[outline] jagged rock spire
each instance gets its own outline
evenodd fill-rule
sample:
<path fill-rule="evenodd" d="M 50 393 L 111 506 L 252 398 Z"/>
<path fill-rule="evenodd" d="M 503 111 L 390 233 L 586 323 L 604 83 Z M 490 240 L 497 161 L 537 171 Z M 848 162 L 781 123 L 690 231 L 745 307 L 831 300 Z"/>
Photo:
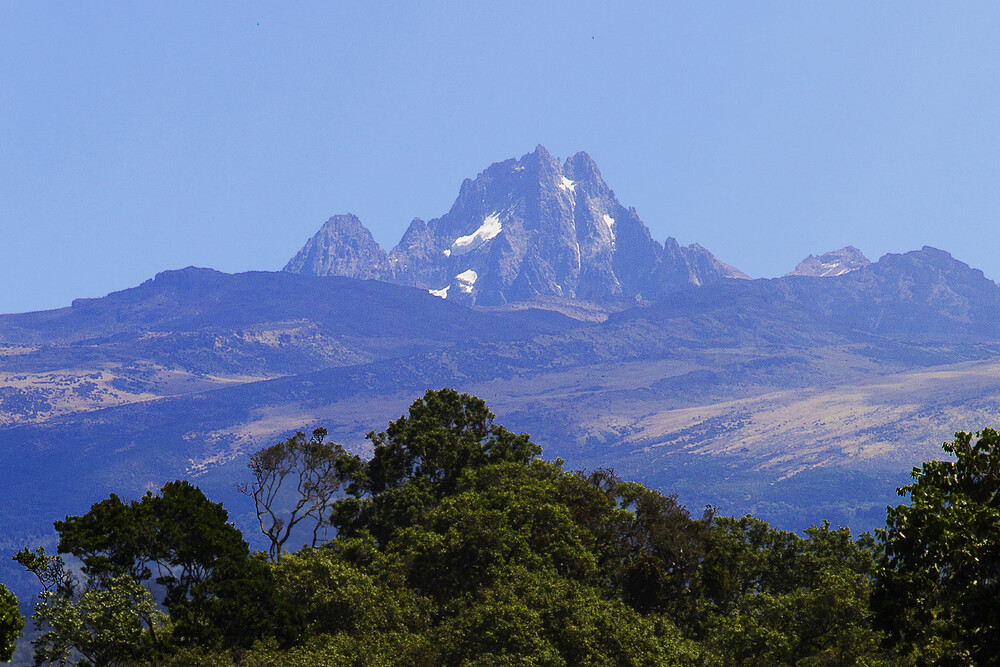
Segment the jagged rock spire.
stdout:
<path fill-rule="evenodd" d="M 309 274 L 321 276 L 343 276 L 364 279 L 386 279 L 387 275 L 388 260 L 386 252 L 379 246 L 370 232 L 354 214 L 332 216 L 288 263 L 283 270 L 288 272 Z"/>

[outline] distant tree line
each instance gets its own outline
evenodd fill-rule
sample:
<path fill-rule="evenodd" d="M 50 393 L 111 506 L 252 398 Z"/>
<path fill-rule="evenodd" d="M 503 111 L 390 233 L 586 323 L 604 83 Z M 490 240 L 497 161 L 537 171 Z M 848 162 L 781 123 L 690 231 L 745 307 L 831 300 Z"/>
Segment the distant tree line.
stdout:
<path fill-rule="evenodd" d="M 539 446 L 497 424 L 483 400 L 448 389 L 428 392 L 382 432 L 369 434 L 375 454 L 367 461 L 326 440 L 324 430 L 297 434 L 252 456 L 243 492 L 253 500 L 268 552 L 252 552 L 223 507 L 183 480 L 127 503 L 113 494 L 83 514 L 57 521 L 58 555 L 24 549 L 14 558 L 37 577 L 43 589 L 34 605 L 36 664 L 121 665 L 923 665 L 989 665 L 1000 660 L 1000 436 L 994 430 L 959 434 L 945 448 L 955 460 L 927 462 L 913 472 L 913 483 L 899 490 L 910 502 L 889 510 L 885 529 L 853 539 L 848 529 L 821 524 L 797 536 L 752 517 L 693 516 L 675 499 L 607 471 L 567 471 L 561 460 L 542 460 Z M 0 586 L 0 658 L 9 658 L 24 622 L 13 596 Z M 291 553 L 290 541 L 304 534 L 308 543 Z"/>

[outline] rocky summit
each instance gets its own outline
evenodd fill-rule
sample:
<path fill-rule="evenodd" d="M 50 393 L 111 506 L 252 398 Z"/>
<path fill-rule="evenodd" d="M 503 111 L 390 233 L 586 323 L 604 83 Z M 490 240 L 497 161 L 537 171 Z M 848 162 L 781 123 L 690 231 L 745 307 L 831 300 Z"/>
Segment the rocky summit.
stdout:
<path fill-rule="evenodd" d="M 324 276 L 342 276 L 363 279 L 378 279 L 386 276 L 388 264 L 387 255 L 356 216 L 348 214 L 332 216 L 283 269 L 288 272 Z"/>
<path fill-rule="evenodd" d="M 671 237 L 663 245 L 654 239 L 634 208 L 625 208 L 604 181 L 595 162 L 583 151 L 561 162 L 540 145 L 532 153 L 492 165 L 472 180 L 466 178 L 449 213 L 428 222 L 415 218 L 396 247 L 386 254 L 354 215 L 333 216 L 286 266 L 285 271 L 321 276 L 369 278 L 425 289 L 437 296 L 469 304 L 494 305 L 551 297 L 597 300 L 653 298 L 683 286 L 708 284 L 727 278 L 748 278 L 745 274 L 725 264 L 700 245 L 681 246 Z"/>
<path fill-rule="evenodd" d="M 797 265 L 795 270 L 785 275 L 792 275 L 822 277 L 838 276 L 869 265 L 870 261 L 860 250 L 852 246 L 847 246 L 838 250 L 825 253 L 819 256 L 810 255 Z"/>

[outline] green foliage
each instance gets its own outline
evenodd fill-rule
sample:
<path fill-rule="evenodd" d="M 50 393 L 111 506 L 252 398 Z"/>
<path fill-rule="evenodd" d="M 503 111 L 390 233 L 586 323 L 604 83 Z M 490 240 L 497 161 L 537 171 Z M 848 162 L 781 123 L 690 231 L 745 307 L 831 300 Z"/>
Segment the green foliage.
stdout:
<path fill-rule="evenodd" d="M 158 496 L 148 493 L 140 500 L 126 504 L 114 495 L 93 505 L 87 514 L 55 522 L 60 552 L 71 554 L 80 559 L 85 580 L 81 588 L 60 556 L 48 556 L 41 547 L 34 552 L 24 549 L 13 558 L 38 577 L 43 587 L 33 618 L 42 635 L 34 642 L 36 662 L 61 661 L 77 654 L 94 664 L 117 664 L 168 649 L 170 644 L 200 640 L 218 631 L 207 632 L 210 607 L 215 602 L 208 584 L 216 570 L 230 571 L 247 561 L 249 552 L 240 532 L 228 523 L 228 514 L 220 504 L 210 502 L 198 488 L 183 480 L 165 484 Z M 157 631 L 164 617 L 142 583 L 155 577 L 155 583 L 164 590 L 163 604 L 171 614 L 170 632 Z"/>
<path fill-rule="evenodd" d="M 159 663 L 157 667 L 189 667 L 194 664 L 203 667 L 315 667 L 319 665 L 326 667 L 432 667 L 441 664 L 434 649 L 429 646 L 426 639 L 418 635 L 381 635 L 367 636 L 361 639 L 344 634 L 332 635 L 319 635 L 310 637 L 301 644 L 290 648 L 283 648 L 273 639 L 258 641 L 250 649 L 224 652 L 213 652 L 197 647 L 183 649 Z"/>
<path fill-rule="evenodd" d="M 45 553 L 44 547 L 37 547 L 35 551 L 24 548 L 13 556 L 13 560 L 21 565 L 38 579 L 45 592 L 57 592 L 64 595 L 71 595 L 74 590 L 75 582 L 61 556 L 51 556 Z"/>
<path fill-rule="evenodd" d="M 430 390 L 410 406 L 409 414 L 391 422 L 385 432 L 368 434 L 374 446 L 374 455 L 370 461 L 363 462 L 357 457 L 345 457 L 339 464 L 342 476 L 348 481 L 347 492 L 354 498 L 337 503 L 330 521 L 341 534 L 351 535 L 365 530 L 382 543 L 398 528 L 421 523 L 427 510 L 445 495 L 453 491 L 461 474 L 492 463 L 513 462 L 524 464 L 542 451 L 526 434 L 515 435 L 493 422 L 494 416 L 481 399 L 448 389 L 438 391 Z"/>
<path fill-rule="evenodd" d="M 891 512 L 884 559 L 869 536 L 852 541 L 849 531 L 824 524 L 799 535 L 773 529 L 760 519 L 716 517 L 710 509 L 696 519 L 675 499 L 601 469 L 590 473 L 564 471 L 562 461 L 541 461 L 537 444 L 496 424 L 482 400 L 447 389 L 427 392 L 381 434 L 370 433 L 375 455 L 366 461 L 326 442 L 320 429 L 308 440 L 301 434 L 259 452 L 250 463 L 255 480 L 243 489 L 254 500 L 271 552 L 250 554 L 222 508 L 209 502 L 196 488 L 179 481 L 128 505 L 114 496 L 93 506 L 88 514 L 58 522 L 60 549 L 81 558 L 87 581 L 81 593 L 60 558 L 23 550 L 16 558 L 46 586 L 35 619 L 49 630 L 35 647 L 40 660 L 76 654 L 105 665 L 129 660 L 164 665 L 874 665 L 907 664 L 921 651 L 932 658 L 970 655 L 964 637 L 953 633 L 956 618 L 972 624 L 971 609 L 991 618 L 985 601 L 966 591 L 936 591 L 932 607 L 920 607 L 932 596 L 918 587 L 931 581 L 927 569 L 906 570 L 920 545 L 948 537 L 938 557 L 949 557 L 949 577 L 981 567 L 972 585 L 995 585 L 996 562 L 988 527 L 996 525 L 994 498 L 968 479 L 961 493 L 993 510 L 978 510 L 964 500 L 954 512 L 955 494 L 927 505 L 952 522 L 942 531 L 921 510 L 942 480 L 929 474 L 912 486 L 914 506 Z M 929 609 L 931 621 L 915 645 L 899 654 L 885 652 L 870 604 L 876 573 L 882 588 L 912 586 L 898 626 L 910 631 Z M 294 553 L 282 551 L 292 527 L 304 521 L 312 529 L 313 543 Z M 155 577 L 171 617 L 164 623 L 142 583 Z M 991 459 L 981 456 L 966 477 L 981 483 L 995 473 Z M 958 558 L 949 554 L 960 531 L 983 532 Z M 285 480 L 294 481 L 292 510 L 282 515 L 277 490 Z M 94 611 L 101 606 L 114 612 L 100 620 Z M 327 526 L 338 530 L 335 539 L 323 538 Z"/>
<path fill-rule="evenodd" d="M 378 493 L 416 479 L 423 479 L 440 488 L 441 494 L 450 491 L 463 471 L 480 467 L 486 463 L 513 462 L 524 463 L 541 453 L 541 448 L 531 442 L 527 434 L 515 435 L 493 422 L 494 416 L 481 399 L 449 389 L 428 390 L 423 398 L 411 404 L 408 415 L 391 422 L 385 432 L 368 434 L 376 449 L 367 467 L 367 484 L 369 492 Z"/>
<path fill-rule="evenodd" d="M 553 570 L 564 576 L 589 581 L 597 581 L 597 561 L 594 536 L 577 522 L 570 508 L 557 500 L 561 496 L 569 496 L 585 481 L 562 471 L 558 465 L 536 460 L 527 465 L 508 463 L 491 465 L 469 471 L 458 480 L 455 492 L 427 510 L 422 524 L 403 526 L 385 544 L 385 551 L 398 555 L 410 566 L 409 582 L 419 591 L 423 591 L 441 601 L 489 585 L 508 568 L 515 565 L 533 570 Z"/>
<path fill-rule="evenodd" d="M 694 605 L 692 585 L 705 552 L 714 512 L 708 509 L 700 520 L 693 520 L 686 508 L 679 504 L 675 496 L 665 496 L 640 484 L 622 481 L 608 471 L 596 471 L 587 480 L 615 502 L 618 511 L 610 517 L 607 524 L 594 526 L 605 546 L 603 556 L 605 566 L 612 574 L 612 582 L 620 587 L 623 600 L 639 611 L 667 613 L 676 618 L 689 616 Z"/>
<path fill-rule="evenodd" d="M 391 570 L 399 568 L 387 558 L 376 556 L 377 562 L 369 560 L 363 568 L 348 561 L 344 553 L 331 547 L 317 550 L 306 549 L 282 559 L 274 568 L 278 594 L 296 610 L 300 620 L 298 641 L 318 634 L 361 636 L 375 636 L 404 635 L 410 632 L 423 632 L 430 624 L 430 602 L 416 595 L 404 585 L 400 576 Z"/>
<path fill-rule="evenodd" d="M 599 590 L 552 572 L 533 572 L 514 566 L 488 588 L 458 597 L 449 604 L 451 615 L 434 631 L 435 645 L 439 647 L 442 664 L 495 665 L 533 664 L 560 665 L 678 665 L 694 656 L 694 647 L 682 638 L 679 630 L 668 622 L 640 615 L 618 600 L 604 598 Z"/>
<path fill-rule="evenodd" d="M 746 517 L 740 519 L 718 518 L 712 531 L 707 557 L 700 570 L 704 609 L 703 631 L 711 661 L 721 665 L 821 665 L 890 664 L 880 647 L 882 636 L 872 628 L 873 620 L 869 605 L 874 567 L 874 554 L 870 538 L 852 541 L 846 527 L 834 531 L 828 524 L 808 529 L 804 539 L 794 534 L 772 528 L 758 518 Z"/>
<path fill-rule="evenodd" d="M 16 639 L 22 635 L 25 619 L 19 610 L 17 597 L 0 583 L 0 662 L 9 661 L 13 655 Z"/>
<path fill-rule="evenodd" d="M 296 614 L 290 603 L 279 594 L 276 586 L 274 569 L 264 553 L 258 551 L 248 558 L 225 561 L 218 564 L 209 578 L 195 587 L 197 603 L 171 608 L 171 619 L 174 623 L 172 640 L 174 644 L 225 649 L 250 647 L 254 642 L 267 637 L 286 637 L 294 632 Z"/>
<path fill-rule="evenodd" d="M 59 552 L 72 554 L 81 560 L 90 585 L 99 585 L 120 574 L 127 574 L 135 581 L 142 582 L 156 575 L 155 581 L 166 588 L 164 603 L 169 607 L 186 603 L 195 586 L 209 577 L 217 563 L 247 558 L 249 551 L 240 531 L 228 523 L 228 514 L 221 504 L 210 502 L 199 489 L 188 482 L 178 480 L 164 485 L 158 496 L 148 493 L 140 500 L 126 504 L 113 494 L 107 499 L 94 504 L 87 514 L 55 522 L 55 528 L 60 535 Z"/>
<path fill-rule="evenodd" d="M 104 587 L 87 589 L 78 596 L 69 597 L 49 590 L 41 593 L 34 615 L 35 622 L 41 628 L 48 628 L 33 641 L 36 664 L 56 662 L 62 664 L 74 657 L 80 658 L 76 664 L 83 666 L 111 666 L 129 664 L 152 654 L 152 638 L 167 618 L 156 607 L 148 590 L 139 584 L 129 574 L 120 574 L 109 579 Z"/>
<path fill-rule="evenodd" d="M 910 504 L 889 508 L 886 528 L 878 533 L 885 552 L 879 579 L 879 609 L 882 620 L 900 646 L 935 664 L 996 664 L 1000 659 L 1000 538 L 1000 432 L 986 428 L 974 436 L 966 432 L 956 433 L 954 441 L 942 447 L 956 458 L 952 461 L 929 461 L 912 471 L 913 483 L 897 490 L 901 496 L 910 495 Z"/>

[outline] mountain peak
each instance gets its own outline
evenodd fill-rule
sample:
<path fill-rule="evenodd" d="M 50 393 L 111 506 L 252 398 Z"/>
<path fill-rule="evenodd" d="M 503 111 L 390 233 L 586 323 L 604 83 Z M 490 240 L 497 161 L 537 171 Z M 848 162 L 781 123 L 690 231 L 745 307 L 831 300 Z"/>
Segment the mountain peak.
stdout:
<path fill-rule="evenodd" d="M 563 167 L 558 160 L 548 152 L 544 146 L 538 145 L 534 152 L 523 156 L 515 162 L 515 169 L 518 167 L 526 167 L 530 170 L 536 170 L 540 179 L 545 179 L 548 175 L 561 173 Z M 491 168 L 507 164 L 507 162 L 495 163 Z"/>
<path fill-rule="evenodd" d="M 911 251 L 917 253 L 918 252 L 928 256 L 935 256 L 948 259 L 953 259 L 953 256 L 949 252 L 926 245 L 924 245 L 920 251 Z"/>
<path fill-rule="evenodd" d="M 563 171 L 566 176 L 576 181 L 580 181 L 590 183 L 596 185 L 598 184 L 603 185 L 603 180 L 599 169 L 591 157 L 586 152 L 579 152 L 566 160 L 563 166 Z"/>
<path fill-rule="evenodd" d="M 955 258 L 946 251 L 924 245 L 921 250 L 910 251 L 902 254 L 888 254 L 882 257 L 877 263 L 872 265 L 907 273 L 930 275 L 948 276 L 952 279 L 960 276 L 964 279 L 979 282 L 993 283 L 982 272 Z"/>
<path fill-rule="evenodd" d="M 701 246 L 666 251 L 652 236 L 634 209 L 623 207 L 602 178 L 599 168 L 588 154 L 580 151 L 561 163 L 539 144 L 532 153 L 492 164 L 472 179 L 465 179 L 450 210 L 436 220 L 412 222 L 398 245 L 387 256 L 355 216 L 332 217 L 287 265 L 285 271 L 378 279 L 428 290 L 437 296 L 470 304 L 495 305 L 547 297 L 595 299 L 653 297 L 684 285 L 699 285 L 742 274 L 718 261 Z"/>
<path fill-rule="evenodd" d="M 821 277 L 832 277 L 841 275 L 871 264 L 870 260 L 859 250 L 851 245 L 846 247 L 825 253 L 819 256 L 810 255 L 796 266 L 795 270 L 785 275 Z"/>
<path fill-rule="evenodd" d="M 374 239 L 371 233 L 353 213 L 332 216 L 287 264 L 282 271 L 323 276 L 344 276 L 365 279 L 379 279 L 385 275 L 388 264 L 387 255 Z"/>

